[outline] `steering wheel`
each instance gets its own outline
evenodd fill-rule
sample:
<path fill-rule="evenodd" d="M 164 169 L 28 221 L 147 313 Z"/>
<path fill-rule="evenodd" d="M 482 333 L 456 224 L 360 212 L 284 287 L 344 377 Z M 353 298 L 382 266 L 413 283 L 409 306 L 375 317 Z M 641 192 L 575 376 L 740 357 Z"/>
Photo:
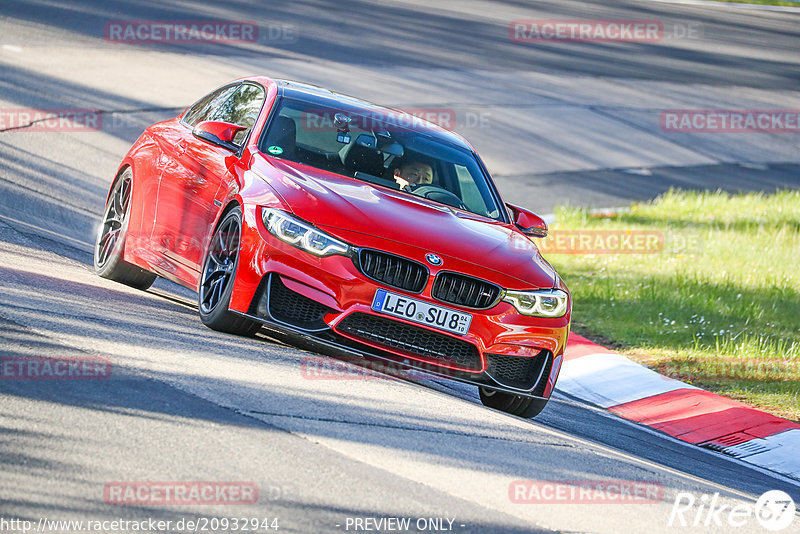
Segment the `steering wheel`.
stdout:
<path fill-rule="evenodd" d="M 411 192 L 416 195 L 453 207 L 467 211 L 467 207 L 459 197 L 453 193 L 441 187 L 429 184 L 411 186 Z"/>

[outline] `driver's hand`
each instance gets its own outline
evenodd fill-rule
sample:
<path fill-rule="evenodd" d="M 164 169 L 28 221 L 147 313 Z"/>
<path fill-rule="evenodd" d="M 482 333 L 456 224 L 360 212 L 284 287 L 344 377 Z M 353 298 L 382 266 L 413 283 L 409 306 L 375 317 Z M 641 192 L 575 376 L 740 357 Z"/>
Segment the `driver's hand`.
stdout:
<path fill-rule="evenodd" d="M 402 190 L 410 191 L 411 189 L 410 184 L 411 186 L 410 182 L 401 177 L 397 175 L 394 176 L 396 183 L 401 187 L 398 187 Z"/>

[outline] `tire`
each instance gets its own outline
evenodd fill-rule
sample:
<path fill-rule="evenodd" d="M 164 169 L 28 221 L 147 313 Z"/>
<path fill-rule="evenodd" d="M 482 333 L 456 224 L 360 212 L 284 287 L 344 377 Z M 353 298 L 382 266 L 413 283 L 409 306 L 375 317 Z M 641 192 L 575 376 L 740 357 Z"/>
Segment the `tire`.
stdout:
<path fill-rule="evenodd" d="M 139 267 L 124 261 L 123 256 L 129 221 L 132 173 L 129 166 L 118 176 L 113 185 L 107 202 L 101 226 L 97 234 L 94 252 L 94 264 L 95 272 L 100 276 L 141 290 L 145 290 L 150 287 L 158 276 Z"/>
<path fill-rule="evenodd" d="M 483 405 L 521 417 L 529 419 L 537 416 L 543 410 L 547 404 L 547 400 L 512 394 L 483 387 L 479 387 L 479 393 Z"/>
<path fill-rule="evenodd" d="M 242 224 L 242 210 L 237 205 L 224 215 L 213 234 L 204 261 L 198 291 L 198 307 L 201 320 L 207 327 L 218 331 L 247 336 L 252 336 L 262 327 L 259 323 L 233 313 L 228 310 L 239 261 L 239 247 Z"/>

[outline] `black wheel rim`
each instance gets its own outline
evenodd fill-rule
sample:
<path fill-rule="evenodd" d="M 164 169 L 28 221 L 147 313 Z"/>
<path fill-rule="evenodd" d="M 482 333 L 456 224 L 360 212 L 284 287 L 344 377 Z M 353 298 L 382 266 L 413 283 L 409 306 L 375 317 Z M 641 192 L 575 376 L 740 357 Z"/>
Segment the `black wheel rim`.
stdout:
<path fill-rule="evenodd" d="M 117 182 L 108 201 L 95 251 L 96 266 L 101 267 L 107 263 L 122 235 L 122 231 L 129 206 L 131 187 L 129 174 L 125 173 Z"/>
<path fill-rule="evenodd" d="M 239 223 L 237 217 L 230 217 L 218 228 L 213 237 L 206 259 L 201 280 L 199 296 L 201 310 L 205 313 L 209 313 L 217 307 L 222 299 L 225 292 L 233 277 L 238 253 L 240 233 Z"/>

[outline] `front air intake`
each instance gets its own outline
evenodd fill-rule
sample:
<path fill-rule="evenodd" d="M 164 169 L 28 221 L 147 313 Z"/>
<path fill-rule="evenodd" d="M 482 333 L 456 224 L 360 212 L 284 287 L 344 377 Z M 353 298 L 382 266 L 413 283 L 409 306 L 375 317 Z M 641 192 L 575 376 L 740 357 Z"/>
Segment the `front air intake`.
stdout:
<path fill-rule="evenodd" d="M 486 372 L 490 377 L 500 384 L 509 387 L 522 390 L 532 390 L 533 394 L 541 396 L 543 394 L 552 364 L 552 353 L 547 350 L 541 350 L 535 357 L 527 357 L 491 354 L 486 354 L 487 365 Z"/>
<path fill-rule="evenodd" d="M 478 371 L 482 368 L 481 358 L 476 346 L 466 341 L 447 335 L 438 333 L 425 328 L 414 326 L 391 319 L 364 313 L 353 313 L 342 320 L 336 327 L 336 332 L 356 340 L 371 343 L 385 350 L 396 352 L 440 364 L 465 370 Z"/>

